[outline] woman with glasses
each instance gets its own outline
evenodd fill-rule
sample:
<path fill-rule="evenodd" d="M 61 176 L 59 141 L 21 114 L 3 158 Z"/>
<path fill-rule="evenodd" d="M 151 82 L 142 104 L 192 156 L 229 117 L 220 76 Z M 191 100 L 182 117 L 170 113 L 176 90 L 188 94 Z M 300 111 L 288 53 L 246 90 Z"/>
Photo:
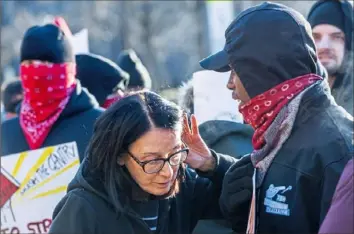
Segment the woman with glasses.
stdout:
<path fill-rule="evenodd" d="M 75 177 L 69 185 L 67 194 L 55 208 L 50 233 L 120 233 L 124 234 L 165 233 L 191 233 L 199 219 L 216 218 L 221 218 L 218 202 L 223 176 L 227 170 L 235 161 L 232 157 L 217 155 L 208 149 L 206 145 L 199 135 L 196 118 L 192 116 L 189 125 L 189 120 L 176 105 L 151 92 L 144 91 L 127 96 L 106 110 L 98 119 L 95 125 L 93 136 L 87 149 L 87 155 Z"/>

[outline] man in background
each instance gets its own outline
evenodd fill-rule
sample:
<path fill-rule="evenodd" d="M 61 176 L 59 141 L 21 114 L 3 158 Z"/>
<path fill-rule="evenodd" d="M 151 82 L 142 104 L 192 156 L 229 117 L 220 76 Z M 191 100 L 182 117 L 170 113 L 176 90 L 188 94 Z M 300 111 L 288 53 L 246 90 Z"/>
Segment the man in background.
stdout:
<path fill-rule="evenodd" d="M 125 50 L 120 53 L 118 57 L 118 63 L 117 61 L 118 66 L 128 73 L 130 77 L 128 87 L 128 91 L 134 91 L 146 89 L 149 90 L 151 89 L 152 82 L 148 71 L 139 58 L 134 50 L 130 49 L 129 50 Z"/>
<path fill-rule="evenodd" d="M 328 74 L 328 81 L 331 88 L 331 91 L 337 103 L 345 109 L 353 116 L 353 37 L 353 6 L 346 0 L 342 1 L 334 0 L 320 0 L 313 5 L 308 16 L 308 20 L 311 25 L 319 59 L 326 69 Z"/>
<path fill-rule="evenodd" d="M 129 74 L 123 71 L 119 66 L 109 59 L 99 55 L 93 54 L 80 54 L 76 56 L 77 73 L 76 77 L 81 83 L 83 87 L 87 88 L 90 93 L 96 98 L 101 107 L 107 108 L 117 101 L 124 97 L 124 91 L 126 90 L 129 80 Z"/>
<path fill-rule="evenodd" d="M 22 101 L 23 97 L 22 89 L 22 85 L 20 80 L 16 80 L 8 83 L 3 84 L 2 91 L 2 99 L 4 106 L 4 113 L 5 111 L 2 121 L 13 118 L 17 116 L 17 111 L 16 111 L 18 104 Z"/>

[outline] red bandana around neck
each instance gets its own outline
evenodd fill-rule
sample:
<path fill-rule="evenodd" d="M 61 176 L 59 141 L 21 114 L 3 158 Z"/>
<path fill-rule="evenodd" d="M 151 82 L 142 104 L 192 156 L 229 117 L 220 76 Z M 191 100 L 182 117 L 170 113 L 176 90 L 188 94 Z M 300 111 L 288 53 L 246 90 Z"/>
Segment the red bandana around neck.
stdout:
<path fill-rule="evenodd" d="M 56 64 L 40 62 L 35 62 L 31 64 L 21 64 L 20 68 L 20 72 L 24 93 L 24 99 L 21 106 L 20 117 L 20 124 L 26 139 L 31 149 L 35 149 L 40 148 L 50 131 L 53 125 L 57 120 L 67 104 L 70 98 L 71 93 L 75 90 L 76 85 L 76 81 L 75 77 L 76 73 L 76 66 L 72 63 L 68 63 Z"/>
<path fill-rule="evenodd" d="M 118 91 L 116 94 L 110 95 L 109 95 L 103 104 L 102 107 L 106 109 L 108 108 L 116 102 L 120 100 L 124 97 L 124 95 L 123 91 L 119 90 Z"/>
<path fill-rule="evenodd" d="M 306 88 L 311 85 L 315 82 L 324 79 L 316 74 L 308 74 L 284 82 L 269 90 L 253 98 L 247 103 L 240 106 L 239 110 L 243 116 L 246 122 L 252 126 L 256 130 L 252 138 L 252 143 L 255 150 L 259 150 L 263 147 L 265 143 L 264 134 L 282 108 Z"/>

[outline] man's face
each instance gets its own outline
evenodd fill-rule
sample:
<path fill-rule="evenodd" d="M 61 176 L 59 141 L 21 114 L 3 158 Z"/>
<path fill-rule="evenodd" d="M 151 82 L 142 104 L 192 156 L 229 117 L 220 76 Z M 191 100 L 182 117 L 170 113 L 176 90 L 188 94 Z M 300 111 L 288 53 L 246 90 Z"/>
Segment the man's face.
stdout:
<path fill-rule="evenodd" d="M 334 75 L 340 67 L 343 61 L 345 50 L 345 36 L 343 32 L 338 28 L 334 26 L 326 24 L 322 24 L 314 27 L 312 31 L 313 31 L 313 36 L 316 44 L 318 57 L 325 68 L 326 68 L 329 75 Z"/>
<path fill-rule="evenodd" d="M 240 102 L 240 105 L 242 105 L 246 103 L 250 100 L 250 98 L 240 79 L 236 73 L 232 68 L 228 83 L 227 84 L 227 88 L 232 91 L 232 98 Z"/>

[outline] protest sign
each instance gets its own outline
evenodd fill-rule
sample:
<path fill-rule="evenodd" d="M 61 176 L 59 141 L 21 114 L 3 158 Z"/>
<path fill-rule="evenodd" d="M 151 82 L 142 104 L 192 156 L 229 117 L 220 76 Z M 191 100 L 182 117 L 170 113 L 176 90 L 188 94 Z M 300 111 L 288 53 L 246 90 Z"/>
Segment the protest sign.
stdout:
<path fill-rule="evenodd" d="M 47 233 L 51 224 L 51 219 L 53 211 L 55 207 L 63 196 L 65 195 L 68 183 L 72 180 L 79 166 L 79 159 L 77 147 L 75 142 L 68 143 L 26 152 L 1 157 L 0 191 L 1 219 L 1 234 L 14 233 Z"/>
<path fill-rule="evenodd" d="M 226 86 L 231 72 L 220 73 L 213 71 L 207 71 L 200 71 L 193 74 L 193 81 L 194 103 L 194 111 L 197 117 L 200 124 L 206 121 L 211 120 L 227 120 L 242 123 L 243 121 L 242 115 L 238 112 L 238 103 L 232 99 L 232 92 L 227 89 Z"/>
<path fill-rule="evenodd" d="M 225 42 L 225 36 L 224 38 L 225 31 L 234 18 L 234 1 L 212 1 L 208 0 L 206 6 L 207 18 L 207 22 L 210 50 L 211 53 L 215 53 L 219 51 L 224 48 Z"/>
<path fill-rule="evenodd" d="M 74 52 L 76 55 L 79 54 L 88 54 L 89 52 L 89 46 L 88 33 L 88 29 L 84 28 L 84 29 L 73 35 L 73 36 L 71 39 L 73 46 Z"/>

